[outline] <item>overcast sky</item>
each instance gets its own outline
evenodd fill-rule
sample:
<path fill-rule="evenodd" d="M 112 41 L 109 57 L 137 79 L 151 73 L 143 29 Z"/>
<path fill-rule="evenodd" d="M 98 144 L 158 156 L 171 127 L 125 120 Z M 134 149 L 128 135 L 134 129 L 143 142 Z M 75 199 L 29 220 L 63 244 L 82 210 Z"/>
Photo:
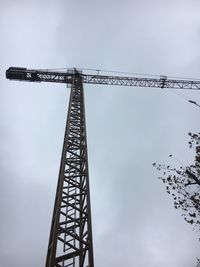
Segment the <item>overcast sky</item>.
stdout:
<path fill-rule="evenodd" d="M 5 71 L 10 65 L 31 68 L 67 68 L 74 67 L 112 70 L 137 73 L 200 78 L 200 2 L 196 0 L 99 0 L 0 0 L 0 31 L 1 35 L 0 50 L 0 197 L 0 237 L 0 266 L 5 267 L 43 267 L 45 262 L 52 212 L 69 98 L 69 89 L 65 85 L 9 81 L 5 79 Z M 159 89 L 85 85 L 87 128 L 90 178 L 91 190 L 95 267 L 195 267 L 196 257 L 200 257 L 199 233 L 183 220 L 181 213 L 173 208 L 173 200 L 166 194 L 164 186 L 157 178 L 159 174 L 152 167 L 152 162 L 170 163 L 178 166 L 177 161 L 169 160 L 168 155 L 173 154 L 183 165 L 191 163 L 192 155 L 187 146 L 188 132 L 199 132 L 199 108 L 187 102 L 184 96 L 167 89 L 163 90 Z M 200 103 L 200 92 L 180 91 L 189 98 Z"/>

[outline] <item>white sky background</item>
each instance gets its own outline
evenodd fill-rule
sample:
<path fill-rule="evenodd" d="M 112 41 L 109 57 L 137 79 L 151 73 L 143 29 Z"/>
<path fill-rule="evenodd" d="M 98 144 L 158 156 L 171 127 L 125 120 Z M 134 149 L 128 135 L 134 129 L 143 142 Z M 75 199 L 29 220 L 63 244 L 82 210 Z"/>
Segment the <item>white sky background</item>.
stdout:
<path fill-rule="evenodd" d="M 200 2 L 195 0 L 137 1 L 120 0 L 100 1 L 62 0 L 40 1 L 0 0 L 0 30 L 1 34 L 0 51 L 0 168 L 0 210 L 1 214 L 0 231 L 0 267 L 44 266 L 49 232 L 67 111 L 69 91 L 64 85 L 38 83 L 12 82 L 5 79 L 5 71 L 10 65 L 31 68 L 58 68 L 79 67 L 123 71 L 138 73 L 162 74 L 181 77 L 191 77 L 200 78 Z M 168 89 L 163 90 L 159 89 L 85 85 L 86 110 L 93 227 L 95 267 L 133 267 L 181 267 L 196 266 L 196 257 L 200 257 L 199 233 L 193 231 L 192 227 L 183 220 L 181 213 L 174 209 L 172 199 L 166 194 L 164 186 L 157 178 L 158 174 L 152 167 L 153 162 L 170 163 L 168 155 L 173 153 L 185 166 L 193 159 L 187 145 L 188 132 L 200 132 L 198 121 L 200 109 Z M 183 91 L 183 94 L 200 103 L 200 92 Z"/>

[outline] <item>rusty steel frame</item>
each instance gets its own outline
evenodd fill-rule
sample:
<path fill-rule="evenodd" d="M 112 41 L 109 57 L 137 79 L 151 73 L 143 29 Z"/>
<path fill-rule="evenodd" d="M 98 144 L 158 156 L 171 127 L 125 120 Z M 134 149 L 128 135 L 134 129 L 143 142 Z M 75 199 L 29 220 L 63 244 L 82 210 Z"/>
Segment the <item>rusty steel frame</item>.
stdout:
<path fill-rule="evenodd" d="M 92 231 L 91 220 L 90 196 L 89 187 L 88 160 L 87 151 L 86 129 L 83 85 L 80 73 L 76 73 L 72 79 L 71 90 L 65 134 L 62 155 L 59 175 L 55 200 L 49 240 L 46 263 L 46 267 L 94 267 L 93 258 Z"/>

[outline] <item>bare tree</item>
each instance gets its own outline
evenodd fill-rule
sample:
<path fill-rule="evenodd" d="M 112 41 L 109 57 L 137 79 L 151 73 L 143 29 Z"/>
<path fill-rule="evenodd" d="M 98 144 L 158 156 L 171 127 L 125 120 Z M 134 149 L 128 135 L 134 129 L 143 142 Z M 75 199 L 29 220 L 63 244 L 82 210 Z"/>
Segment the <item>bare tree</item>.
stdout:
<path fill-rule="evenodd" d="M 200 230 L 200 133 L 196 134 L 189 133 L 190 139 L 189 143 L 189 147 L 194 150 L 195 156 L 194 160 L 194 164 L 188 166 L 176 168 L 172 168 L 171 166 L 167 165 L 153 163 L 153 166 L 157 168 L 162 173 L 159 179 L 161 179 L 166 186 L 166 192 L 172 196 L 174 201 L 174 207 L 177 209 L 182 209 L 183 213 L 182 214 L 185 220 Z M 172 157 L 172 155 L 169 156 Z"/>

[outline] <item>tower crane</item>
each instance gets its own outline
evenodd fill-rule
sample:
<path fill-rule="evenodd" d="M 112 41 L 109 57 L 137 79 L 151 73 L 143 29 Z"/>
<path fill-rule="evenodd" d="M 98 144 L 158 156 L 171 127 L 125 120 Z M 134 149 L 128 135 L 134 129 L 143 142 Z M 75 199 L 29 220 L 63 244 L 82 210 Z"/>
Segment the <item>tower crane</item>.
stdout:
<path fill-rule="evenodd" d="M 50 82 L 67 84 L 71 89 L 65 133 L 64 138 L 61 161 L 56 192 L 55 200 L 52 219 L 46 261 L 46 267 L 94 267 L 93 252 L 91 214 L 88 163 L 85 113 L 83 84 L 96 84 L 128 86 L 179 89 L 200 90 L 200 81 L 196 81 L 183 79 L 168 79 L 166 75 L 159 78 L 126 77 L 116 76 L 112 76 L 96 74 L 84 74 L 82 70 L 70 69 L 65 72 L 46 70 L 37 70 L 15 67 L 10 67 L 6 72 L 6 78 L 13 80 L 36 82 Z"/>

